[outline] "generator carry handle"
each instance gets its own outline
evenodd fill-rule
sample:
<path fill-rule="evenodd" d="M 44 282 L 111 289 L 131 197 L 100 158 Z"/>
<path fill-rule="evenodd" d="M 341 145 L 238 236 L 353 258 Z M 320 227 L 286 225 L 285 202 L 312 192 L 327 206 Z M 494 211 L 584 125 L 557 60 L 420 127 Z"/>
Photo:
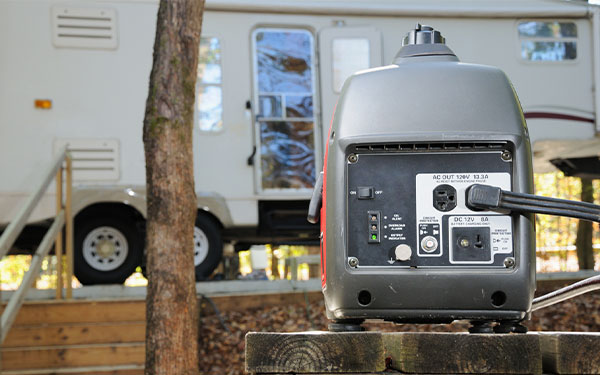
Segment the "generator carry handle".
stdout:
<path fill-rule="evenodd" d="M 321 171 L 319 175 L 315 184 L 309 205 L 308 213 L 307 215 L 307 219 L 310 223 L 315 224 L 319 221 L 320 215 L 320 210 L 322 206 L 323 177 L 323 172 Z"/>

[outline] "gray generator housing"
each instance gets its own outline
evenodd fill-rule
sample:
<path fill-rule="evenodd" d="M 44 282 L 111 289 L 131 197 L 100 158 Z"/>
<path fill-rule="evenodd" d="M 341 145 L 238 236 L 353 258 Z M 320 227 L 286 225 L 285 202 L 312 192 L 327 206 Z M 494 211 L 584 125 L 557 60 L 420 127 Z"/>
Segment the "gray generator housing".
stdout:
<path fill-rule="evenodd" d="M 327 315 L 331 319 L 381 319 L 399 322 L 446 322 L 463 319 L 478 321 L 495 320 L 521 321 L 528 315 L 535 289 L 534 221 L 532 216 L 472 211 L 465 207 L 464 189 L 471 183 L 504 184 L 504 189 L 525 193 L 533 192 L 531 152 L 525 120 L 516 94 L 507 76 L 495 67 L 461 63 L 451 50 L 441 43 L 404 45 L 392 65 L 357 73 L 346 81 L 337 105 L 329 136 L 324 180 L 322 222 L 323 233 L 322 276 Z"/>

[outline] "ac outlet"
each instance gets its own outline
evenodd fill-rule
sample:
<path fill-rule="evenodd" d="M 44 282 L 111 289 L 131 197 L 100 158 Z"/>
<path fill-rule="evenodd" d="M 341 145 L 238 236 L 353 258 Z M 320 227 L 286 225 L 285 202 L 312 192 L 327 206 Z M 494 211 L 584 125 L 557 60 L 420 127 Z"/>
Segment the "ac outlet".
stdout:
<path fill-rule="evenodd" d="M 450 185 L 444 184 L 436 187 L 433 191 L 433 204 L 436 209 L 443 212 L 447 212 L 453 210 L 457 205 L 457 192 L 455 188 Z"/>

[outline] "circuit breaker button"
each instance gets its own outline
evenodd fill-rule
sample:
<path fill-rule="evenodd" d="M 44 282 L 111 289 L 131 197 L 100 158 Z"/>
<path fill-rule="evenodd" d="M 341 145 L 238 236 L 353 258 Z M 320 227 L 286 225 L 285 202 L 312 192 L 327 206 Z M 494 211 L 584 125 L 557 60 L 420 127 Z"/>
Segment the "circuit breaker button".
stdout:
<path fill-rule="evenodd" d="M 436 238 L 432 236 L 425 236 L 421 241 L 421 248 L 426 252 L 430 253 L 436 251 L 438 247 L 438 242 Z"/>
<path fill-rule="evenodd" d="M 358 187 L 357 190 L 358 199 L 373 199 L 374 197 L 374 188 L 372 187 Z"/>
<path fill-rule="evenodd" d="M 395 254 L 396 260 L 401 261 L 409 261 L 412 255 L 412 251 L 411 247 L 405 244 L 402 244 L 395 247 Z"/>

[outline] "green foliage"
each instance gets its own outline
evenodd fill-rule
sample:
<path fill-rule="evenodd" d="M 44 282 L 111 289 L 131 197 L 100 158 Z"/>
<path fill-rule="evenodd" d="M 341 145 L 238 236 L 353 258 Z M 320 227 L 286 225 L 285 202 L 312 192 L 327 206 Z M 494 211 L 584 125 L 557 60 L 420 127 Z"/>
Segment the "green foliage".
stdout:
<path fill-rule="evenodd" d="M 2 290 L 13 289 L 17 288 L 25 273 L 29 268 L 32 256 L 27 255 L 18 255 L 14 256 L 8 256 L 3 258 L 0 262 L 0 286 Z"/>
<path fill-rule="evenodd" d="M 577 271 L 575 247 L 578 220 L 561 217 L 545 215 L 536 215 L 536 241 L 538 261 L 538 270 L 571 271 Z M 534 179 L 536 194 L 551 197 L 574 200 L 580 200 L 581 190 L 581 179 L 573 177 L 567 177 L 561 172 L 553 172 L 555 173 L 535 174 Z M 600 234 L 598 224 L 594 222 L 593 241 L 596 248 L 600 245 Z M 597 205 L 600 201 L 600 180 L 594 180 L 594 200 Z"/>

